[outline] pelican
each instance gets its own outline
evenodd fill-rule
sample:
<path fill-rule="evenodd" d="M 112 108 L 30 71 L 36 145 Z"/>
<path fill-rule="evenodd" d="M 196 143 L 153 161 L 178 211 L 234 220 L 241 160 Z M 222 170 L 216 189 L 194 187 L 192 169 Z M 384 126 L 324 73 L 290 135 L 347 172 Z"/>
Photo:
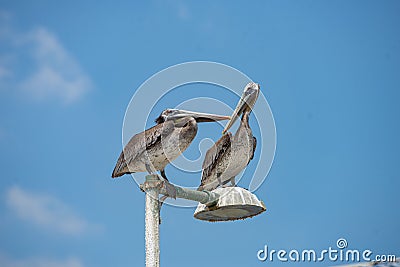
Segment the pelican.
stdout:
<path fill-rule="evenodd" d="M 203 163 L 203 167 L 201 183 L 198 190 L 213 190 L 219 186 L 223 186 L 229 182 L 235 187 L 235 178 L 249 163 L 253 158 L 256 147 L 256 138 L 252 135 L 252 131 L 249 125 L 249 116 L 257 100 L 260 88 L 259 84 L 251 82 L 247 84 L 241 97 L 232 115 L 230 120 L 223 131 L 223 135 L 207 152 Z M 228 131 L 241 114 L 242 116 L 240 125 L 234 136 Z"/>
<path fill-rule="evenodd" d="M 164 181 L 168 193 L 171 197 L 176 198 L 176 193 L 175 189 L 169 182 L 165 173 L 165 168 L 168 163 L 174 160 L 185 151 L 193 140 L 197 132 L 197 122 L 206 122 L 226 120 L 231 117 L 176 109 L 165 109 L 155 121 L 157 125 L 133 136 L 123 150 L 120 155 L 112 174 L 113 178 L 119 177 L 125 174 L 140 172 L 146 172 L 153 174 L 159 170 Z"/>

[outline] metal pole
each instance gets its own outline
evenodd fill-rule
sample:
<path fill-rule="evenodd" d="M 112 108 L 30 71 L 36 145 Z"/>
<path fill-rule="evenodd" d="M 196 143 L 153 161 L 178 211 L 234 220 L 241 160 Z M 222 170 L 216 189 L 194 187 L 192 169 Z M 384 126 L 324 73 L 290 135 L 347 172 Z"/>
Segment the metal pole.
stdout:
<path fill-rule="evenodd" d="M 146 194 L 145 207 L 145 237 L 146 259 L 146 267 L 159 267 L 160 265 L 159 235 L 159 200 L 158 200 L 162 183 L 159 179 L 157 175 L 148 175 L 145 182 L 142 187 Z"/>
<path fill-rule="evenodd" d="M 219 196 L 217 193 L 208 191 L 200 191 L 184 188 L 174 185 L 174 186 L 176 190 L 176 197 L 199 202 L 208 206 L 210 206 L 214 205 L 218 202 Z M 160 191 L 161 194 L 167 194 L 165 187 L 162 187 Z"/>
<path fill-rule="evenodd" d="M 159 267 L 160 265 L 159 233 L 159 194 L 167 194 L 165 187 L 163 187 L 163 181 L 161 181 L 157 175 L 146 175 L 146 181 L 139 187 L 146 193 L 145 208 L 145 236 L 146 258 L 146 267 Z M 219 195 L 213 192 L 205 191 L 198 191 L 180 187 L 175 185 L 176 193 L 177 198 L 182 198 L 199 202 L 208 206 L 215 205 L 218 201 Z"/>

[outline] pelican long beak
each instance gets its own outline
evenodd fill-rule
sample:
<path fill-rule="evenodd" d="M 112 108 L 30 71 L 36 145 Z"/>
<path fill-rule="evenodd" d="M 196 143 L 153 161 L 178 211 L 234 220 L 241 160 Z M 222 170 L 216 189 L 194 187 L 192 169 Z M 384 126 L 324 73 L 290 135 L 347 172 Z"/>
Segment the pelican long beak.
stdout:
<path fill-rule="evenodd" d="M 235 109 L 232 115 L 231 114 L 231 118 L 225 127 L 222 133 L 223 134 L 225 134 L 232 126 L 236 121 L 241 114 L 243 113 L 246 103 L 243 99 L 244 98 L 241 98 L 238 103 L 238 104 Z"/>
<path fill-rule="evenodd" d="M 173 116 L 181 118 L 186 117 L 192 117 L 198 122 L 211 122 L 224 120 L 228 120 L 231 118 L 228 116 L 219 115 L 215 114 L 212 114 L 197 112 L 183 110 L 179 110 L 177 114 Z"/>
<path fill-rule="evenodd" d="M 241 114 L 247 109 L 252 109 L 258 97 L 259 91 L 259 85 L 254 83 L 249 83 L 251 84 L 247 85 L 235 109 L 232 115 L 230 120 L 225 127 L 222 133 L 225 134 L 232 126 L 236 121 Z"/>

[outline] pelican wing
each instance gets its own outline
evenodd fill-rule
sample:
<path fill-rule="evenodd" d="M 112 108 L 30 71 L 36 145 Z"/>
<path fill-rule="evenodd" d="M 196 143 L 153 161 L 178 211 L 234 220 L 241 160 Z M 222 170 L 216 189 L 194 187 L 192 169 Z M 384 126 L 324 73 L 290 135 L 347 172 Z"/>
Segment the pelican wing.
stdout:
<path fill-rule="evenodd" d="M 150 128 L 145 131 L 135 135 L 132 137 L 121 153 L 119 157 L 116 165 L 112 174 L 112 178 L 118 177 L 130 172 L 128 167 L 130 163 L 136 161 L 137 157 L 155 145 L 161 142 L 161 137 L 170 134 L 174 129 L 174 123 L 171 121 L 167 121 L 167 122 L 156 125 Z"/>
<path fill-rule="evenodd" d="M 208 182 L 207 179 L 211 174 L 211 172 L 215 169 L 217 164 L 218 164 L 220 157 L 221 159 L 229 148 L 230 148 L 232 135 L 229 131 L 228 133 L 224 134 L 206 153 L 202 168 L 203 170 L 201 183 L 200 188 L 206 184 Z"/>

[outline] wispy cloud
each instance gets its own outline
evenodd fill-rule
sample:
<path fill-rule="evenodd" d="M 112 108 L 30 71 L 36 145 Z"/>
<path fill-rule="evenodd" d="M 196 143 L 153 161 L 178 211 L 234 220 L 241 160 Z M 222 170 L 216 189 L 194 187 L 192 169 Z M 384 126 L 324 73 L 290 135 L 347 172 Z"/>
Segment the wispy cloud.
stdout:
<path fill-rule="evenodd" d="M 84 267 L 84 264 L 78 259 L 74 258 L 70 258 L 63 260 L 56 260 L 40 258 L 26 259 L 23 260 L 19 259 L 11 259 L 5 256 L 0 254 L 0 266 L 5 267 Z"/>
<path fill-rule="evenodd" d="M 6 203 L 9 209 L 21 219 L 31 223 L 42 227 L 46 229 L 51 229 L 66 234 L 78 235 L 91 230 L 91 231 L 100 229 L 100 226 L 92 224 L 75 214 L 71 208 L 55 197 L 48 195 L 29 192 L 17 186 L 13 186 L 6 191 Z"/>
<path fill-rule="evenodd" d="M 43 99 L 52 96 L 57 96 L 62 98 L 65 102 L 69 103 L 78 99 L 92 87 L 90 79 L 85 75 L 78 64 L 68 53 L 54 35 L 43 27 L 31 31 L 27 36 L 27 39 L 33 47 L 32 51 L 32 55 L 36 62 L 37 69 L 24 80 L 20 84 L 21 88 L 26 91 L 32 93 L 33 96 L 39 99 Z"/>
<path fill-rule="evenodd" d="M 4 48 L 0 58 L 4 58 L 12 56 L 13 60 L 12 64 L 6 63 L 0 64 L 0 83 L 9 87 L 18 89 L 23 92 L 29 97 L 37 100 L 58 99 L 65 103 L 71 103 L 79 99 L 93 87 L 91 80 L 71 54 L 67 51 L 56 36 L 44 27 L 40 27 L 34 28 L 26 32 L 19 32 L 12 27 L 9 16 L 0 14 L 0 38 L 3 43 Z M 25 71 L 18 71 L 21 69 Z"/>

